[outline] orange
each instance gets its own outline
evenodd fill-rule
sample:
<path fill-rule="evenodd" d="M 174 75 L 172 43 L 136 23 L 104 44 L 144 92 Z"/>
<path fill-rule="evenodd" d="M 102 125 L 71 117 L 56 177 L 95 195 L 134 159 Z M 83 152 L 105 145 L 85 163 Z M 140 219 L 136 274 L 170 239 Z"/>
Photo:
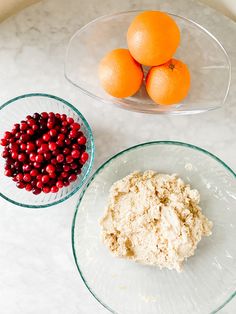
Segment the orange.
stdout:
<path fill-rule="evenodd" d="M 190 86 L 190 74 L 187 65 L 180 61 L 181 60 L 171 59 L 166 63 L 162 65 L 151 68 L 148 73 L 146 79 L 146 89 L 148 94 L 152 100 L 158 104 L 165 105 L 169 105 L 174 104 L 179 102 L 187 96 Z"/>
<path fill-rule="evenodd" d="M 168 61 L 172 57 L 176 50 L 180 42 L 180 32 L 178 27 L 175 21 L 171 17 L 164 13 L 159 11 L 146 11 L 136 16 L 129 27 L 127 34 L 127 39 L 128 47 L 132 56 L 140 63 L 147 66 L 153 66 L 162 64 Z"/>
<path fill-rule="evenodd" d="M 141 65 L 134 60 L 130 53 L 127 49 L 115 49 L 108 53 L 101 61 L 99 65 L 99 76 L 101 84 L 105 91 L 109 94 L 115 97 L 122 98 L 128 97 L 134 95 L 139 89 L 142 83 L 143 77 L 143 73 Z"/>

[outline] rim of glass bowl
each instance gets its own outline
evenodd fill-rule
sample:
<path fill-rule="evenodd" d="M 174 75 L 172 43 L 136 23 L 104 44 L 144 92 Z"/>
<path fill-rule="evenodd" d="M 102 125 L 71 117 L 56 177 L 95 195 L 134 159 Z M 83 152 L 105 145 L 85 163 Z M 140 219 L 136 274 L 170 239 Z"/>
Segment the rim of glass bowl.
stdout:
<path fill-rule="evenodd" d="M 72 249 L 75 262 L 79 273 L 85 285 L 89 291 L 93 296 L 101 305 L 112 313 L 119 314 L 113 310 L 100 299 L 92 289 L 89 285 L 80 268 L 79 263 L 77 259 L 75 247 L 75 238 L 74 240 L 75 233 L 74 228 L 75 230 L 75 223 L 78 211 L 79 211 L 80 204 L 87 189 L 93 181 L 98 174 L 108 165 L 115 159 L 129 151 L 134 150 L 140 147 L 146 146 L 157 145 L 172 145 L 181 146 L 202 152 L 204 154 L 212 158 L 222 165 L 225 169 L 233 175 L 236 180 L 236 174 L 226 163 L 216 156 L 208 151 L 204 149 L 194 145 L 182 142 L 174 141 L 150 141 L 152 142 L 147 142 L 136 145 L 128 148 L 114 155 L 102 164 L 94 173 L 89 180 L 86 185 L 83 189 L 81 193 L 77 204 L 72 223 L 71 233 Z M 226 300 L 224 303 L 210 313 L 210 314 L 214 314 L 220 310 L 229 302 L 236 296 L 236 289 Z"/>
<path fill-rule="evenodd" d="M 226 58 L 228 65 L 229 69 L 228 74 L 228 82 L 226 91 L 225 95 L 221 104 L 215 107 L 210 108 L 202 110 L 198 109 L 192 109 L 180 111 L 175 109 L 168 111 L 159 111 L 145 110 L 131 109 L 126 106 L 122 106 L 122 104 L 119 100 L 119 98 L 114 98 L 114 101 L 105 99 L 99 96 L 98 96 L 78 85 L 69 78 L 67 74 L 66 67 L 69 51 L 72 42 L 77 35 L 83 32 L 86 28 L 99 21 L 105 18 L 115 17 L 116 16 L 125 14 L 142 12 L 147 10 L 130 10 L 126 11 L 123 11 L 111 14 L 103 15 L 91 21 L 83 26 L 73 34 L 68 43 L 66 50 L 64 65 L 64 75 L 67 80 L 73 85 L 80 89 L 86 95 L 91 97 L 96 100 L 102 101 L 104 103 L 117 105 L 121 108 L 130 111 L 141 113 L 151 114 L 172 115 L 181 115 L 194 114 L 206 112 L 221 108 L 225 103 L 229 92 L 231 81 L 231 75 L 232 69 L 230 59 L 228 54 L 226 50 L 220 41 L 209 31 L 207 29 L 196 22 L 190 19 L 177 14 L 171 13 L 166 11 L 162 11 L 167 14 L 184 20 L 195 25 L 212 38 L 221 48 Z"/>
<path fill-rule="evenodd" d="M 90 127 L 87 121 L 80 111 L 75 107 L 71 104 L 65 100 L 59 97 L 50 94 L 42 93 L 31 93 L 27 94 L 24 94 L 11 99 L 0 106 L 0 115 L 2 109 L 20 99 L 33 97 L 37 97 L 37 96 L 41 97 L 50 98 L 58 101 L 63 103 L 70 108 L 77 114 L 84 124 L 88 131 L 89 136 L 89 140 L 91 143 L 91 157 L 89 165 L 87 170 L 81 181 L 79 183 L 69 194 L 62 198 L 58 200 L 48 204 L 42 204 L 38 205 L 30 204 L 23 204 L 19 202 L 17 202 L 7 197 L 2 193 L 0 191 L 0 196 L 6 200 L 16 205 L 27 208 L 44 208 L 59 204 L 68 199 L 73 195 L 81 188 L 88 177 L 91 171 L 94 161 L 95 148 L 93 135 Z"/>

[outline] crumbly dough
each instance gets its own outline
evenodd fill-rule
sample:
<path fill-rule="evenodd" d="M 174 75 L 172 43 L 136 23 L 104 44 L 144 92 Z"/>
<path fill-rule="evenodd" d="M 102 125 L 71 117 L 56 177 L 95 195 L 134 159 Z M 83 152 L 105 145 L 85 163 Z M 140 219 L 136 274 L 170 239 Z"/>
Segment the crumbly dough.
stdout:
<path fill-rule="evenodd" d="M 139 172 L 134 172 L 122 179 L 114 183 L 111 188 L 107 207 L 105 213 L 100 222 L 102 230 L 102 239 L 111 252 L 116 256 L 136 261 L 145 264 L 158 266 L 161 268 L 166 267 L 170 269 L 182 270 L 182 264 L 188 257 L 193 255 L 198 243 L 202 236 L 207 236 L 211 235 L 212 223 L 202 213 L 201 209 L 198 205 L 200 200 L 199 192 L 195 189 L 191 189 L 189 185 L 184 183 L 177 175 L 159 174 L 150 170 L 143 173 Z"/>

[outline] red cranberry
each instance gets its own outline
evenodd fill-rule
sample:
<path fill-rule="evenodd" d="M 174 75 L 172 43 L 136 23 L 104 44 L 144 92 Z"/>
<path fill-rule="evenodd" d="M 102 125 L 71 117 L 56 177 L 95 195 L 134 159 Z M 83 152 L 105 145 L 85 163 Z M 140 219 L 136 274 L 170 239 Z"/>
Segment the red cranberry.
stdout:
<path fill-rule="evenodd" d="M 34 134 L 34 130 L 33 129 L 29 129 L 28 128 L 27 133 L 29 136 L 33 136 Z"/>
<path fill-rule="evenodd" d="M 48 193 L 51 191 L 50 187 L 46 186 L 47 187 L 43 187 L 43 192 L 47 194 Z"/>
<path fill-rule="evenodd" d="M 17 133 L 17 130 L 14 129 L 13 128 L 11 132 L 13 136 L 14 135 Z"/>
<path fill-rule="evenodd" d="M 63 151 L 63 154 L 66 155 L 70 154 L 70 149 L 66 147 Z"/>
<path fill-rule="evenodd" d="M 69 146 L 71 144 L 71 140 L 67 138 L 65 140 L 65 144 Z"/>
<path fill-rule="evenodd" d="M 44 158 L 43 155 L 39 154 L 37 156 L 36 154 L 35 161 L 39 163 L 43 162 Z"/>
<path fill-rule="evenodd" d="M 26 174 L 23 176 L 23 180 L 26 182 L 30 182 L 31 181 L 31 177 L 30 174 Z"/>
<path fill-rule="evenodd" d="M 47 128 L 49 129 L 52 129 L 54 126 L 54 122 L 50 121 L 52 122 L 48 122 L 47 124 Z"/>
<path fill-rule="evenodd" d="M 36 177 L 38 174 L 39 173 L 37 169 L 34 169 L 30 171 L 30 175 L 33 177 Z"/>
<path fill-rule="evenodd" d="M 86 163 L 87 159 L 88 161 L 89 156 L 87 152 L 83 152 L 80 158 L 80 161 L 82 164 Z"/>
<path fill-rule="evenodd" d="M 51 160 L 51 164 L 56 165 L 57 163 L 57 162 L 56 158 L 52 158 Z"/>
<path fill-rule="evenodd" d="M 64 185 L 63 182 L 64 181 L 58 180 L 56 184 L 56 186 L 60 189 L 61 187 L 62 189 Z"/>
<path fill-rule="evenodd" d="M 35 162 L 34 161 L 33 166 L 38 169 L 41 167 L 41 164 L 37 162 Z"/>
<path fill-rule="evenodd" d="M 20 130 L 22 130 L 22 131 L 27 129 L 28 127 L 27 123 L 24 121 L 22 121 L 20 125 Z"/>
<path fill-rule="evenodd" d="M 33 188 L 31 184 L 29 182 L 27 185 L 26 183 L 25 190 L 28 191 L 32 191 Z"/>
<path fill-rule="evenodd" d="M 33 115 L 33 119 L 38 120 L 40 119 L 40 114 L 38 113 L 34 113 Z"/>
<path fill-rule="evenodd" d="M 16 123 L 16 125 L 15 123 L 13 127 L 15 130 L 19 130 L 20 128 L 20 124 Z"/>
<path fill-rule="evenodd" d="M 59 147 L 63 147 L 64 145 L 63 141 L 59 141 L 59 139 L 56 143 L 57 146 Z"/>
<path fill-rule="evenodd" d="M 20 138 L 20 139 L 22 142 L 26 142 L 29 140 L 30 136 L 27 134 L 22 134 Z"/>
<path fill-rule="evenodd" d="M 12 137 L 12 133 L 8 131 L 7 130 L 4 134 L 4 139 L 10 139 Z"/>
<path fill-rule="evenodd" d="M 52 194 L 53 193 L 57 193 L 59 189 L 58 188 L 57 186 L 52 186 L 51 189 Z"/>
<path fill-rule="evenodd" d="M 46 167 L 46 171 L 49 173 L 55 172 L 55 166 L 51 164 L 50 164 Z"/>
<path fill-rule="evenodd" d="M 69 124 L 73 124 L 74 123 L 74 119 L 72 117 L 68 117 L 67 120 L 67 121 Z"/>
<path fill-rule="evenodd" d="M 54 156 L 58 156 L 56 155 L 60 154 L 60 150 L 58 149 L 57 149 L 53 151 L 52 150 L 52 155 Z"/>
<path fill-rule="evenodd" d="M 44 143 L 41 145 L 41 149 L 43 153 L 47 152 L 49 149 L 49 148 L 48 144 Z"/>
<path fill-rule="evenodd" d="M 33 194 L 38 195 L 41 193 L 41 189 L 39 188 L 33 188 Z"/>
<path fill-rule="evenodd" d="M 38 174 L 36 178 L 38 180 L 36 181 L 41 181 L 43 176 L 42 174 Z"/>
<path fill-rule="evenodd" d="M 21 134 L 22 133 L 18 132 L 15 134 L 15 138 L 18 139 L 20 138 Z"/>
<path fill-rule="evenodd" d="M 21 167 L 21 163 L 19 161 L 15 161 L 14 163 L 14 167 L 17 169 L 19 169 Z"/>
<path fill-rule="evenodd" d="M 67 119 L 67 115 L 65 114 L 61 114 L 61 120 L 64 121 Z"/>
<path fill-rule="evenodd" d="M 5 158 L 9 156 L 9 154 L 8 150 L 5 149 L 2 153 L 3 154 L 1 154 L 3 158 Z"/>
<path fill-rule="evenodd" d="M 68 123 L 66 120 L 62 122 L 62 126 L 65 127 L 67 127 Z"/>
<path fill-rule="evenodd" d="M 8 141 L 10 142 L 8 143 L 14 143 L 15 141 L 15 139 L 14 138 L 10 138 Z"/>
<path fill-rule="evenodd" d="M 4 175 L 5 173 L 5 176 L 11 177 L 12 175 L 12 170 L 10 169 L 6 170 L 5 169 Z"/>
<path fill-rule="evenodd" d="M 40 189 L 43 187 L 43 183 L 40 181 L 39 180 L 36 184 L 36 187 Z"/>
<path fill-rule="evenodd" d="M 62 163 L 64 160 L 64 155 L 63 154 L 59 154 L 58 156 L 57 154 L 56 160 L 57 158 L 57 162 Z"/>
<path fill-rule="evenodd" d="M 77 137 L 77 133 L 78 133 L 76 129 L 72 129 L 69 134 L 69 138 L 72 138 L 73 139 Z"/>
<path fill-rule="evenodd" d="M 77 175 L 75 174 L 71 174 L 68 179 L 70 181 L 68 182 L 72 182 L 76 181 L 77 177 Z"/>
<path fill-rule="evenodd" d="M 61 174 L 62 178 L 67 178 L 69 176 L 68 172 L 63 171 Z"/>
<path fill-rule="evenodd" d="M 50 178 L 48 175 L 43 175 L 41 180 L 43 184 L 45 184 L 49 182 Z"/>
<path fill-rule="evenodd" d="M 63 165 L 63 170 L 66 172 L 70 171 L 70 166 L 68 165 Z"/>
<path fill-rule="evenodd" d="M 32 171 L 30 170 L 32 169 L 31 165 L 28 164 L 24 164 L 22 168 L 23 171 L 26 172 Z"/>
<path fill-rule="evenodd" d="M 42 111 L 41 116 L 43 119 L 47 119 L 48 117 L 48 113 L 47 112 L 43 112 Z"/>
<path fill-rule="evenodd" d="M 51 112 L 49 112 L 48 115 L 49 118 L 55 118 L 55 113 Z"/>
<path fill-rule="evenodd" d="M 29 156 L 30 161 L 35 162 L 36 158 L 36 154 L 35 153 L 31 153 Z"/>
<path fill-rule="evenodd" d="M 25 183 L 21 182 L 17 182 L 16 185 L 19 189 L 21 189 L 25 188 L 26 184 L 25 186 Z"/>
<path fill-rule="evenodd" d="M 18 159 L 20 162 L 24 162 L 26 159 L 26 155 L 22 153 L 21 152 L 18 156 Z"/>
<path fill-rule="evenodd" d="M 82 136 L 77 139 L 78 144 L 82 145 L 86 144 L 86 137 L 84 136 Z"/>
<path fill-rule="evenodd" d="M 33 131 L 39 130 L 37 129 L 39 128 L 38 125 L 33 125 L 32 128 Z"/>
<path fill-rule="evenodd" d="M 6 161 L 6 165 L 13 165 L 14 164 L 14 160 L 10 158 L 9 157 Z"/>
<path fill-rule="evenodd" d="M 43 139 L 37 139 L 36 141 L 36 145 L 39 147 L 41 147 L 43 143 Z"/>
<path fill-rule="evenodd" d="M 57 149 L 57 146 L 55 142 L 50 142 L 48 146 L 49 148 L 49 150 L 53 151 Z"/>
<path fill-rule="evenodd" d="M 71 152 L 71 156 L 75 159 L 79 158 L 80 157 L 80 153 L 79 150 L 74 150 Z"/>
<path fill-rule="evenodd" d="M 71 125 L 72 130 L 73 129 L 79 130 L 81 126 L 80 125 L 79 123 L 75 122 Z"/>
<path fill-rule="evenodd" d="M 23 180 L 23 176 L 25 176 L 21 173 L 18 173 L 16 176 L 17 181 L 22 181 Z"/>
<path fill-rule="evenodd" d="M 15 160 L 18 158 L 18 153 L 15 151 L 14 150 L 11 154 L 11 158 Z"/>
<path fill-rule="evenodd" d="M 64 180 L 63 183 L 65 187 L 69 186 L 70 182 L 68 180 Z"/>
<path fill-rule="evenodd" d="M 36 121 L 33 119 L 29 119 L 28 122 L 27 122 L 30 127 L 31 127 L 36 124 Z"/>
<path fill-rule="evenodd" d="M 78 164 L 77 164 L 73 162 L 73 164 L 72 162 L 70 166 L 72 170 L 74 170 L 78 168 Z"/>
<path fill-rule="evenodd" d="M 55 172 L 51 172 L 50 174 L 49 172 L 49 177 L 53 179 L 55 179 L 57 176 Z"/>
<path fill-rule="evenodd" d="M 72 163 L 74 159 L 73 158 L 71 155 L 67 155 L 69 156 L 66 156 L 66 162 L 68 163 Z"/>
<path fill-rule="evenodd" d="M 78 144 L 76 143 L 75 142 L 72 146 L 73 151 L 74 150 L 78 150 L 80 148 Z"/>
<path fill-rule="evenodd" d="M 65 137 L 65 135 L 61 133 L 60 133 L 57 138 L 58 141 L 64 141 Z"/>
<path fill-rule="evenodd" d="M 31 184 L 33 187 L 37 187 L 36 186 L 37 181 L 35 177 L 33 180 L 32 178 Z"/>
<path fill-rule="evenodd" d="M 50 140 L 50 135 L 47 133 L 43 135 L 43 139 L 46 143 L 47 142 Z"/>
<path fill-rule="evenodd" d="M 30 152 L 35 150 L 35 144 L 31 142 L 30 141 L 27 145 L 27 150 Z"/>
<path fill-rule="evenodd" d="M 55 137 L 57 135 L 57 131 L 55 129 L 51 129 L 49 132 L 49 133 L 51 137 Z"/>
<path fill-rule="evenodd" d="M 67 132 L 67 128 L 66 127 L 62 127 L 61 129 L 61 133 L 64 134 L 68 133 Z"/>
<path fill-rule="evenodd" d="M 2 147 L 3 146 L 6 146 L 8 143 L 7 139 L 3 138 L 2 138 L 0 143 Z"/>
<path fill-rule="evenodd" d="M 24 143 L 23 142 L 20 146 L 20 148 L 23 152 L 24 151 L 27 149 L 27 145 Z M 17 147 L 18 147 L 18 146 L 17 145 Z"/>
<path fill-rule="evenodd" d="M 50 160 L 52 155 L 51 154 L 50 152 L 46 152 L 45 154 L 44 152 L 44 156 L 45 160 Z"/>

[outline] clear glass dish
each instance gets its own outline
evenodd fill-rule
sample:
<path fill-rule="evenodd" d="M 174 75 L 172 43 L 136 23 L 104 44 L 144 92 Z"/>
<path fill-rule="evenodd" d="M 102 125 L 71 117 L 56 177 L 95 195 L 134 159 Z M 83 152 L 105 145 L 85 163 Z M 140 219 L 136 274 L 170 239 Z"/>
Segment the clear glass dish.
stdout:
<path fill-rule="evenodd" d="M 191 114 L 203 112 L 219 108 L 224 104 L 228 93 L 231 77 L 231 70 L 229 58 L 225 50 L 217 39 L 203 27 L 187 18 L 168 13 L 177 23 L 181 31 L 181 44 L 176 53 L 175 57 L 181 59 L 189 66 L 191 74 L 191 88 L 188 97 L 180 104 L 169 106 L 161 106 L 156 104 L 147 96 L 144 84 L 140 91 L 132 97 L 121 99 L 112 97 L 105 93 L 101 87 L 98 78 L 98 65 L 102 57 L 111 50 L 117 48 L 126 48 L 126 33 L 129 25 L 132 20 L 140 11 L 129 11 L 100 17 L 87 24 L 73 35 L 68 45 L 65 62 L 65 77 L 74 85 L 88 95 L 100 101 L 110 104 L 114 104 L 119 106 L 124 109 L 140 112 L 154 114 Z M 144 71 L 146 74 L 147 70 L 145 67 Z"/>
<path fill-rule="evenodd" d="M 66 101 L 58 97 L 46 94 L 34 93 L 20 96 L 8 101 L 0 107 L 0 123 L 1 127 L 0 134 L 0 138 L 2 138 L 5 131 L 12 129 L 13 124 L 17 123 L 24 119 L 28 115 L 38 112 L 40 113 L 44 111 L 58 113 L 64 113 L 69 116 L 75 118 L 73 119 L 81 124 L 81 129 L 87 138 L 87 151 L 89 155 L 89 159 L 82 168 L 82 172 L 78 177 L 76 181 L 71 183 L 68 187 L 64 187 L 56 193 L 51 193 L 47 194 L 43 193 L 36 195 L 30 192 L 17 188 L 15 182 L 13 182 L 11 178 L 4 176 L 4 168 L 5 160 L 0 156 L 0 196 L 12 203 L 20 206 L 32 208 L 41 208 L 55 205 L 69 198 L 80 189 L 88 176 L 92 168 L 94 157 L 94 142 L 92 132 L 88 123 L 84 117 L 76 108 Z M 3 149 L 0 145 L 0 155 Z"/>
<path fill-rule="evenodd" d="M 85 284 L 94 297 L 107 309 L 114 313 L 131 314 L 157 313 L 166 314 L 180 314 L 187 313 L 196 314 L 215 313 L 234 297 L 236 293 L 236 248 L 235 244 L 236 234 L 236 175 L 227 165 L 214 155 L 200 148 L 185 143 L 164 141 L 147 143 L 132 147 L 114 156 L 100 167 L 93 176 L 82 193 L 75 212 L 72 228 L 72 244 L 75 261 L 79 272 Z M 104 212 L 110 187 L 116 181 L 136 170 L 146 170 L 151 169 L 163 173 L 176 173 L 193 187 L 199 190 L 201 197 L 201 206 L 205 215 L 214 223 L 212 236 L 201 239 L 194 256 L 187 260 L 182 273 L 138 264 L 113 257 L 103 243 L 101 242 L 99 220 Z"/>

